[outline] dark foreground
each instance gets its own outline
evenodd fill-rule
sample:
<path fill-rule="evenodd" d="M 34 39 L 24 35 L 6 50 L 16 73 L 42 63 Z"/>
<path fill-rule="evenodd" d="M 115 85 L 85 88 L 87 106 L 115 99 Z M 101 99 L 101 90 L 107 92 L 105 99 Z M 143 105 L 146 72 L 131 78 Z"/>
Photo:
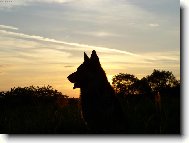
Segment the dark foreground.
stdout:
<path fill-rule="evenodd" d="M 0 97 L 0 133 L 15 134 L 25 134 L 29 133 L 36 134 L 40 133 L 45 134 L 85 134 L 98 133 L 90 130 L 85 124 L 81 117 L 81 113 L 79 103 L 79 99 L 73 98 L 69 98 L 59 92 L 47 88 L 42 89 L 40 88 L 36 91 L 30 90 L 28 93 L 28 89 L 16 88 L 18 89 L 12 89 L 10 92 L 6 93 L 1 92 Z M 154 98 L 148 97 L 144 95 L 132 95 L 125 97 L 120 97 L 120 104 L 122 105 L 125 115 L 127 118 L 126 122 L 127 126 L 121 133 L 126 134 L 180 134 L 180 96 L 174 95 L 167 95 L 161 96 L 161 101 L 155 101 Z M 48 93 L 46 92 L 48 89 Z"/>

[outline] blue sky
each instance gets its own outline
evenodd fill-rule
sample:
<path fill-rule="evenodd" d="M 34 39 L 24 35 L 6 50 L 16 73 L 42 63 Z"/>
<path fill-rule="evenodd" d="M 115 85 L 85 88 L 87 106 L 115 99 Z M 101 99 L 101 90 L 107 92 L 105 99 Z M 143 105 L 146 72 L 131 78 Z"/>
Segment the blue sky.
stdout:
<path fill-rule="evenodd" d="M 157 1 L 137 0 L 50 0 L 13 0 L 13 3 L 0 3 L 0 79 L 0 90 L 7 90 L 14 86 L 43 85 L 49 84 L 61 91 L 72 96 L 76 96 L 78 91 L 72 92 L 72 86 L 66 78 L 69 73 L 73 72 L 83 60 L 83 52 L 85 51 L 90 55 L 91 51 L 95 49 L 100 58 L 101 63 L 107 74 L 109 79 L 114 75 L 121 72 L 133 74 L 140 78 L 152 73 L 153 69 L 170 70 L 178 79 L 180 76 L 180 1 L 176 0 L 159 0 Z"/>

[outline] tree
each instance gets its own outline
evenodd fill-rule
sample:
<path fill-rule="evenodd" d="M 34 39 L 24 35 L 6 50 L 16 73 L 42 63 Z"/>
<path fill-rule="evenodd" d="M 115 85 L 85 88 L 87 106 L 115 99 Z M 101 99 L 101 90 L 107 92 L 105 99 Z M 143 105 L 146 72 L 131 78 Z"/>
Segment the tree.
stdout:
<path fill-rule="evenodd" d="M 149 84 L 147 79 L 144 77 L 140 80 L 139 80 L 133 85 L 136 89 L 137 94 L 144 95 L 151 95 L 152 94 L 152 90 Z"/>
<path fill-rule="evenodd" d="M 145 78 L 147 79 L 147 80 L 149 84 L 152 89 L 152 91 L 156 93 L 159 92 L 160 92 L 165 89 L 170 88 L 176 87 L 179 83 L 176 79 L 174 75 L 171 73 L 173 72 L 167 71 L 162 70 L 162 71 L 154 69 L 153 73 Z"/>
<path fill-rule="evenodd" d="M 117 94 L 127 95 L 132 94 L 136 94 L 136 91 L 135 84 L 138 80 L 138 78 L 133 75 L 125 73 L 126 74 L 122 73 L 118 73 L 120 74 L 114 76 L 112 80 L 113 81 L 112 84 Z"/>

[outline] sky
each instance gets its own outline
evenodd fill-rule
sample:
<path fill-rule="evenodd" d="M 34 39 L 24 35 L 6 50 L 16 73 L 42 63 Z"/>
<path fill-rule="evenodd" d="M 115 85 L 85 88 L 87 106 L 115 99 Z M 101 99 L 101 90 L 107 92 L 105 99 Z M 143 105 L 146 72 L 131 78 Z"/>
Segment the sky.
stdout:
<path fill-rule="evenodd" d="M 110 82 L 112 77 L 119 73 L 126 73 L 133 74 L 140 79 L 152 73 L 153 69 L 166 70 L 172 71 L 176 78 L 180 79 L 180 0 L 160 0 L 156 1 L 142 0 L 12 0 L 12 2 L 0 1 L 0 91 L 6 91 L 13 87 L 23 87 L 32 85 L 37 86 L 51 85 L 54 88 L 71 97 L 79 97 L 79 89 L 73 90 L 73 84 L 67 80 L 67 76 L 76 70 L 76 69 L 83 61 L 83 53 L 86 52 L 90 57 L 92 50 L 96 50 L 102 66 L 105 71 Z"/>

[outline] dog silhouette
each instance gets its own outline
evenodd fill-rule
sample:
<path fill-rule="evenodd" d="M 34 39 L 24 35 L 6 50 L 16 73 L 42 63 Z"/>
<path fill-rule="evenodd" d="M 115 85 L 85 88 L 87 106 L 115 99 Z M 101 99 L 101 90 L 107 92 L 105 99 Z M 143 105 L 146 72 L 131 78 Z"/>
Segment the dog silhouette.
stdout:
<path fill-rule="evenodd" d="M 106 76 L 105 72 L 101 66 L 100 62 L 95 50 L 93 50 L 90 58 L 89 58 L 84 51 L 84 62 L 77 68 L 76 72 L 74 72 L 68 76 L 68 80 L 72 83 L 74 83 L 74 85 L 73 89 L 78 88 L 80 88 L 80 99 L 81 103 L 82 115 L 86 123 L 89 128 L 90 129 L 96 133 L 117 133 L 121 132 L 122 125 L 123 121 L 123 112 L 120 104 L 118 100 L 115 95 L 115 93 Z"/>

